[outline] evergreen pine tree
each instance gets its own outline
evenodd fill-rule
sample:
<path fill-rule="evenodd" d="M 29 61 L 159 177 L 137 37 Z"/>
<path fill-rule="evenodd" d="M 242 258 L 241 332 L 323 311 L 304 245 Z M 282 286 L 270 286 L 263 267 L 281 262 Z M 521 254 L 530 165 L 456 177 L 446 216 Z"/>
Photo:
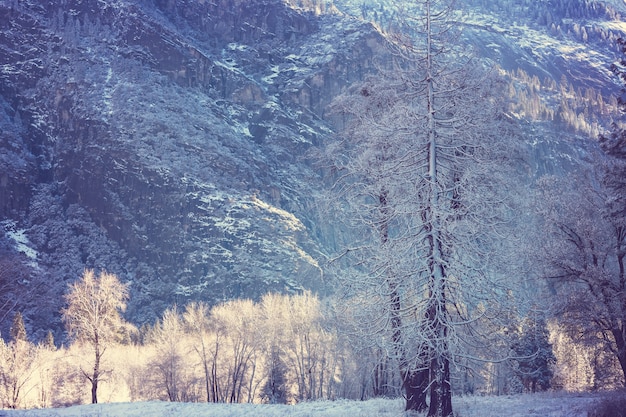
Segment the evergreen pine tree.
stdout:
<path fill-rule="evenodd" d="M 54 335 L 53 337 L 52 331 L 49 330 L 46 335 L 46 337 L 43 344 L 45 348 L 51 350 L 55 350 L 56 348 L 54 340 Z"/>
<path fill-rule="evenodd" d="M 547 327 L 544 319 L 534 317 L 530 317 L 523 320 L 521 332 L 514 344 L 513 349 L 518 358 L 518 368 L 514 371 L 527 391 L 533 392 L 550 389 L 553 373 L 553 367 L 556 361 L 549 338 Z"/>
<path fill-rule="evenodd" d="M 286 404 L 288 399 L 287 386 L 287 372 L 286 365 L 277 347 L 273 346 L 271 349 L 268 366 L 268 377 L 263 389 L 262 395 L 265 397 L 270 404 Z"/>
<path fill-rule="evenodd" d="M 11 341 L 15 342 L 18 341 L 26 341 L 27 339 L 26 331 L 24 323 L 22 314 L 18 311 L 14 316 L 12 325 L 10 329 L 10 333 Z"/>

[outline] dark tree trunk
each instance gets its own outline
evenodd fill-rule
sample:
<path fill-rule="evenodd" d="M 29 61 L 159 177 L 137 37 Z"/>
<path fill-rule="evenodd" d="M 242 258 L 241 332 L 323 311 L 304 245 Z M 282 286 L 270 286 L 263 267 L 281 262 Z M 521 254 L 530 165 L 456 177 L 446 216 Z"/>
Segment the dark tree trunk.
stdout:
<path fill-rule="evenodd" d="M 406 411 L 416 411 L 421 412 L 427 409 L 428 407 L 426 399 L 429 381 L 429 369 L 424 369 L 422 370 L 418 370 L 407 372 L 403 377 L 403 385 L 406 396 Z"/>
<path fill-rule="evenodd" d="M 97 379 L 94 379 L 92 382 L 91 394 L 92 398 L 92 404 L 97 404 L 98 400 L 97 399 L 97 393 L 98 383 Z"/>
<path fill-rule="evenodd" d="M 101 357 L 103 353 L 100 347 L 98 335 L 96 335 L 95 342 L 95 359 L 94 364 L 93 373 L 90 379 L 91 385 L 91 390 L 92 404 L 97 404 L 98 400 L 97 399 L 97 392 L 100 374 L 100 367 Z"/>
<path fill-rule="evenodd" d="M 620 328 L 615 328 L 617 329 L 612 329 L 612 333 L 616 343 L 617 351 L 617 355 L 621 368 L 624 379 L 624 383 L 626 384 L 626 340 L 624 337 L 624 331 Z"/>
<path fill-rule="evenodd" d="M 430 400 L 428 417 L 453 417 L 451 394 L 448 341 L 447 301 L 445 273 L 444 266 L 435 260 L 440 258 L 442 251 L 439 239 L 433 239 L 431 248 L 433 255 L 431 265 L 431 290 L 430 294 L 431 305 L 427 311 L 426 317 L 429 321 L 429 327 L 433 330 L 434 340 L 438 340 L 440 345 L 433 349 L 430 367 Z"/>
<path fill-rule="evenodd" d="M 421 412 L 428 408 L 426 401 L 426 394 L 429 381 L 429 376 L 428 369 L 420 370 L 411 370 L 407 362 L 407 354 L 402 346 L 403 342 L 401 313 L 402 309 L 402 303 L 399 288 L 399 283 L 397 277 L 390 276 L 386 279 L 390 289 L 391 325 L 393 332 L 392 338 L 400 360 L 400 371 L 402 378 L 402 382 L 406 397 L 406 411 L 416 411 Z M 379 195 L 380 210 L 383 218 L 380 228 L 381 244 L 386 245 L 389 239 L 389 228 L 388 221 L 389 217 L 388 196 L 387 191 L 383 189 Z"/>
<path fill-rule="evenodd" d="M 388 364 L 388 360 L 382 353 L 378 362 L 374 369 L 373 382 L 373 394 L 375 397 L 379 397 L 388 395 L 388 388 L 389 386 L 387 378 L 388 372 L 387 366 Z"/>
<path fill-rule="evenodd" d="M 428 417 L 452 417 L 453 415 L 451 398 L 452 400 L 452 395 L 450 383 L 450 377 L 449 360 L 444 357 L 441 357 L 432 359 L 431 368 L 430 404 L 428 415 Z"/>

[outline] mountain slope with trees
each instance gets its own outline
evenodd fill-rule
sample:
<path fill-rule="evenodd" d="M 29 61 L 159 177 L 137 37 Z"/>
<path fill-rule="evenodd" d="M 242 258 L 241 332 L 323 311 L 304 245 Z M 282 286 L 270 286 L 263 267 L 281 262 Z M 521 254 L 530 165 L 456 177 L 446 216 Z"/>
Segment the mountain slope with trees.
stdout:
<path fill-rule="evenodd" d="M 318 148 L 346 122 L 330 112 L 327 106 L 348 87 L 389 66 L 386 32 L 395 14 L 385 3 L 306 1 L 255 0 L 247 1 L 67 1 L 58 3 L 0 0 L 0 312 L 2 334 L 7 334 L 15 311 L 22 311 L 27 331 L 40 341 L 50 328 L 61 341 L 61 309 L 66 285 L 78 279 L 85 268 L 110 271 L 129 284 L 130 299 L 125 317 L 137 324 L 152 322 L 172 305 L 200 299 L 212 305 L 239 297 L 258 299 L 267 292 L 297 293 L 306 287 L 320 293 L 330 291 L 325 261 L 349 240 L 349 231 L 334 223 L 320 207 L 325 172 L 309 159 L 310 150 Z M 619 17 L 625 7 L 620 2 L 484 2 L 477 0 L 462 3 L 463 13 L 458 15 L 461 42 L 469 44 L 479 60 L 495 66 L 505 81 L 499 92 L 508 104 L 504 113 L 520 122 L 527 153 L 518 163 L 530 180 L 545 173 L 562 173 L 575 168 L 596 145 L 592 139 L 611 124 L 619 96 L 609 69 L 620 50 L 614 41 L 625 32 Z"/>
<path fill-rule="evenodd" d="M 311 10 L 294 9 L 280 1 L 231 2 L 178 2 L 74 1 L 58 3 L 0 1 L 2 65 L 0 71 L 2 174 L 0 204 L 2 219 L 2 274 L 5 315 L 14 310 L 25 310 L 26 324 L 43 337 L 48 326 L 59 329 L 59 311 L 65 284 L 76 279 L 84 268 L 111 270 L 130 283 L 131 301 L 126 314 L 136 322 L 152 321 L 172 303 L 196 298 L 212 302 L 241 297 L 257 297 L 269 291 L 292 292 L 307 288 L 325 291 L 319 261 L 332 232 L 316 217 L 314 197 L 319 193 L 319 175 L 306 163 L 305 153 L 332 131 L 322 119 L 325 106 L 340 89 L 370 71 L 382 37 L 364 22 L 344 21 L 336 15 L 315 16 Z M 33 295 L 13 302 L 23 291 Z"/>

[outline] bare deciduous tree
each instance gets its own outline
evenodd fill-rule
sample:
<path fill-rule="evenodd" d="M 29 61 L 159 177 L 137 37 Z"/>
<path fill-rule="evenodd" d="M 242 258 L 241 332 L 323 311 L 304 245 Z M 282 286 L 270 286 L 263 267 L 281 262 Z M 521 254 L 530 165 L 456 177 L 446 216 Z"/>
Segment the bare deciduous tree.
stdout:
<path fill-rule="evenodd" d="M 260 308 L 262 332 L 265 336 L 262 348 L 265 357 L 266 369 L 266 380 L 262 388 L 261 394 L 264 399 L 271 404 L 283 404 L 288 402 L 289 398 L 289 392 L 287 373 L 287 356 L 285 348 L 289 334 L 285 326 L 288 321 L 285 309 L 283 307 L 285 303 L 283 296 L 276 294 L 266 294 L 262 299 L 259 308 Z"/>
<path fill-rule="evenodd" d="M 32 378 L 37 368 L 37 361 L 38 351 L 35 345 L 34 345 L 24 338 L 15 338 L 6 344 L 0 337 L 0 396 L 4 407 L 15 409 L 21 406 L 22 400 Z"/>
<path fill-rule="evenodd" d="M 285 325 L 289 336 L 285 347 L 290 367 L 295 374 L 295 378 L 297 385 L 297 400 L 306 401 L 324 398 L 328 399 L 332 397 L 332 386 L 330 386 L 335 370 L 335 351 L 337 342 L 335 335 L 323 328 L 323 316 L 319 299 L 310 292 L 306 292 L 283 299 L 287 321 Z"/>
<path fill-rule="evenodd" d="M 185 348 L 183 344 L 185 336 L 183 322 L 175 305 L 164 312 L 161 320 L 155 324 L 152 334 L 152 338 L 151 342 L 155 345 L 157 354 L 153 362 L 154 369 L 160 378 L 158 384 L 166 394 L 168 400 L 174 402 L 187 400 L 186 389 L 185 391 L 186 382 L 184 376 L 186 370 L 189 366 L 184 359 L 186 355 Z"/>
<path fill-rule="evenodd" d="M 212 361 L 211 348 L 211 340 L 209 314 L 209 309 L 208 305 L 204 303 L 192 302 L 186 306 L 183 315 L 184 322 L 187 332 L 191 335 L 193 342 L 193 350 L 198 356 L 202 368 L 206 393 L 206 401 L 210 403 L 215 396 L 212 396 L 212 370 L 216 364 Z"/>
<path fill-rule="evenodd" d="M 221 364 L 225 367 L 227 372 L 220 388 L 222 395 L 221 401 L 233 403 L 242 402 L 251 402 L 256 388 L 254 383 L 258 364 L 257 358 L 261 340 L 259 329 L 258 312 L 254 303 L 250 300 L 233 300 L 213 308 L 211 312 L 211 320 L 225 331 L 224 345 L 222 349 Z"/>
<path fill-rule="evenodd" d="M 620 195 L 607 184 L 603 168 L 604 160 L 596 163 L 594 168 L 577 174 L 571 173 L 568 178 L 544 177 L 541 182 L 540 211 L 545 221 L 545 240 L 540 251 L 546 268 L 545 274 L 550 284 L 559 294 L 552 306 L 553 312 L 560 322 L 576 339 L 584 341 L 591 346 L 601 341 L 607 350 L 613 353 L 622 370 L 622 382 L 626 381 L 626 221 Z"/>
<path fill-rule="evenodd" d="M 118 340 L 120 331 L 123 326 L 123 320 L 120 313 L 125 309 L 128 296 L 128 290 L 127 285 L 121 283 L 116 275 L 102 271 L 97 278 L 92 270 L 85 270 L 81 279 L 70 285 L 66 297 L 67 307 L 62 310 L 63 319 L 69 336 L 79 342 L 85 343 L 93 349 L 93 367 L 91 371 L 82 370 L 84 376 L 91 384 L 91 397 L 92 403 L 97 403 L 97 396 L 98 384 L 106 373 L 101 367 L 102 358 L 110 344 Z"/>

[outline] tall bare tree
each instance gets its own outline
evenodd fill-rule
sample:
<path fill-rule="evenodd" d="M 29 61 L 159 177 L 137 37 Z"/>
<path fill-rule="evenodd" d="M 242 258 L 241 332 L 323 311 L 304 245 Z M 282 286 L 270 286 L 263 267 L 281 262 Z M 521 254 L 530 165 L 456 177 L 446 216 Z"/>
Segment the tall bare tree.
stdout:
<path fill-rule="evenodd" d="M 400 367 L 407 399 L 406 409 L 420 411 L 429 408 L 428 416 L 452 416 L 450 366 L 460 352 L 463 340 L 461 328 L 477 320 L 495 303 L 494 293 L 502 288 L 491 283 L 495 274 L 490 264 L 501 236 L 497 232 L 511 211 L 502 198 L 506 193 L 506 149 L 513 150 L 512 139 L 508 137 L 495 86 L 496 78 L 479 63 L 459 53 L 452 40 L 455 13 L 447 0 L 419 0 L 413 2 L 414 12 L 401 33 L 391 37 L 396 59 L 394 68 L 354 88 L 334 103 L 335 110 L 343 116 L 346 127 L 342 139 L 330 145 L 327 150 L 336 174 L 335 188 L 349 227 L 355 227 L 362 238 L 344 253 L 353 260 L 354 278 L 345 280 L 352 295 L 362 297 L 362 304 L 372 306 L 364 317 L 379 317 L 367 323 L 369 332 L 389 334 L 384 340 Z"/>
<path fill-rule="evenodd" d="M 223 331 L 223 346 L 220 347 L 221 351 L 217 359 L 224 367 L 225 373 L 219 385 L 219 389 L 222 396 L 220 401 L 232 403 L 247 402 L 252 402 L 256 388 L 255 383 L 261 339 L 259 332 L 259 315 L 254 303 L 250 300 L 233 300 L 214 307 L 211 311 L 211 319 L 214 323 L 214 328 Z"/>
<path fill-rule="evenodd" d="M 186 353 L 182 343 L 185 337 L 185 330 L 183 321 L 179 315 L 177 306 L 175 304 L 164 312 L 161 320 L 155 324 L 152 335 L 152 341 L 156 348 L 157 354 L 153 364 L 156 371 L 159 377 L 159 383 L 166 395 L 168 400 L 174 402 L 183 401 L 187 400 L 185 373 L 186 364 L 184 360 Z"/>
<path fill-rule="evenodd" d="M 210 310 L 207 304 L 200 302 L 192 302 L 186 305 L 185 310 L 183 314 L 183 318 L 186 329 L 193 339 L 194 343 L 193 349 L 198 356 L 202 367 L 204 378 L 204 384 L 206 392 L 206 402 L 212 402 L 211 389 L 211 371 L 212 365 L 210 349 L 210 327 L 209 314 Z"/>
<path fill-rule="evenodd" d="M 82 370 L 84 376 L 91 384 L 91 395 L 92 403 L 97 403 L 97 396 L 98 384 L 106 373 L 101 367 L 102 358 L 110 344 L 118 340 L 123 324 L 121 313 L 125 309 L 128 296 L 128 289 L 126 284 L 121 283 L 116 275 L 102 271 L 97 278 L 92 270 L 85 270 L 81 279 L 70 285 L 66 297 L 67 307 L 62 310 L 63 319 L 69 336 L 79 342 L 85 343 L 90 346 L 93 351 L 93 367 L 91 371 Z"/>
<path fill-rule="evenodd" d="M 545 275 L 552 286 L 560 295 L 552 307 L 561 325 L 577 340 L 593 345 L 599 342 L 615 357 L 622 374 L 622 383 L 626 383 L 626 183 L 626 132 L 624 121 L 626 110 L 626 41 L 619 38 L 618 43 L 622 53 L 620 60 L 610 67 L 622 84 L 621 97 L 618 102 L 620 112 L 609 134 L 599 136 L 600 148 L 588 153 L 587 161 L 591 164 L 577 168 L 578 172 L 559 177 L 544 177 L 541 182 L 539 201 L 540 212 L 545 222 L 546 237 L 540 253 L 546 267 Z"/>
<path fill-rule="evenodd" d="M 287 358 L 285 347 L 288 343 L 291 335 L 285 327 L 288 322 L 288 318 L 286 310 L 284 306 L 286 304 L 285 297 L 281 295 L 269 293 L 263 296 L 259 307 L 260 309 L 262 332 L 264 335 L 264 344 L 262 348 L 265 358 L 267 378 L 262 388 L 262 396 L 271 404 L 279 404 L 288 403 L 289 388 L 287 375 L 288 371 Z"/>
<path fill-rule="evenodd" d="M 21 313 L 17 312 L 14 317 L 13 324 L 11 328 L 11 339 L 9 343 L 5 343 L 0 337 L 0 403 L 5 407 L 14 409 L 21 407 L 25 396 L 32 387 L 31 381 L 36 373 L 39 352 L 35 345 L 28 341 Z"/>
<path fill-rule="evenodd" d="M 576 174 L 570 174 L 568 178 L 546 177 L 541 180 L 540 212 L 545 220 L 545 240 L 541 248 L 546 277 L 552 288 L 559 294 L 552 306 L 553 313 L 576 340 L 593 344 L 599 341 L 604 343 L 607 350 L 613 353 L 619 364 L 626 382 L 626 220 L 621 209 L 617 209 L 612 205 L 622 198 L 604 182 L 605 177 L 598 168 L 601 162 L 595 169 Z"/>

